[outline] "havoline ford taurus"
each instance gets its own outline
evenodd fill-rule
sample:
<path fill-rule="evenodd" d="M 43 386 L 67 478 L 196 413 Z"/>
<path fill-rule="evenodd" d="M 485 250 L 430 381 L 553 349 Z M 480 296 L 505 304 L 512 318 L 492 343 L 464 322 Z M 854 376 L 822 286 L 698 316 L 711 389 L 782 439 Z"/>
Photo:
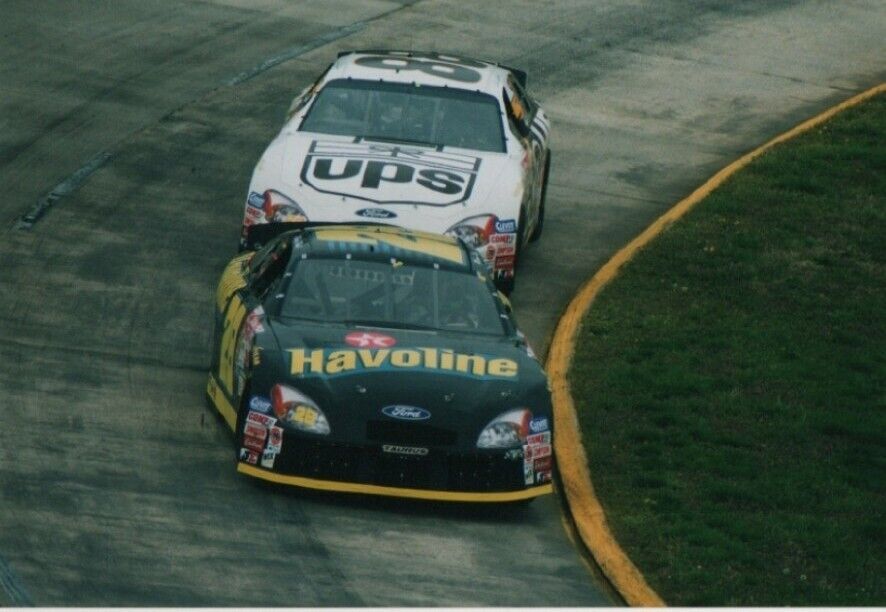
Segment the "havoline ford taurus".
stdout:
<path fill-rule="evenodd" d="M 233 259 L 224 272 L 217 291 L 215 333 L 207 396 L 235 433 L 238 470 L 247 475 L 285 484 L 328 490 L 455 501 L 524 501 L 551 491 L 553 418 L 545 374 L 513 319 L 506 299 L 496 289 L 478 255 L 453 238 L 379 225 L 317 226 L 285 231 L 257 252 L 247 251 Z"/>
<path fill-rule="evenodd" d="M 488 62 L 432 53 L 385 51 L 346 52 L 294 100 L 285 125 L 263 154 L 254 171 L 244 207 L 243 244 L 250 226 L 278 221 L 351 222 L 367 220 L 459 237 L 482 256 L 499 288 L 508 293 L 513 287 L 516 263 L 525 244 L 541 236 L 549 165 L 549 119 L 525 89 L 526 73 Z"/>

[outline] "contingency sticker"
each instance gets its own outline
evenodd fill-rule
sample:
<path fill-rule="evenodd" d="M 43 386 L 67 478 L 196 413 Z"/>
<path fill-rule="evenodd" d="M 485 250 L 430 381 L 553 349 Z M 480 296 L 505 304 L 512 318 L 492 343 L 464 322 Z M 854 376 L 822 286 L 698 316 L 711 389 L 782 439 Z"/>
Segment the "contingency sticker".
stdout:
<path fill-rule="evenodd" d="M 551 435 L 547 418 L 543 417 L 537 417 L 530 422 L 530 430 L 536 432 L 527 436 L 526 443 L 523 447 L 524 461 L 524 473 L 526 484 L 538 484 L 550 482 L 552 474 L 553 452 L 551 441 Z"/>
<path fill-rule="evenodd" d="M 251 409 L 244 424 L 243 437 L 243 446 L 240 453 L 240 459 L 254 465 L 258 463 L 260 457 L 262 467 L 273 468 L 277 455 L 282 451 L 283 432 L 282 428 L 276 425 L 277 419 Z"/>

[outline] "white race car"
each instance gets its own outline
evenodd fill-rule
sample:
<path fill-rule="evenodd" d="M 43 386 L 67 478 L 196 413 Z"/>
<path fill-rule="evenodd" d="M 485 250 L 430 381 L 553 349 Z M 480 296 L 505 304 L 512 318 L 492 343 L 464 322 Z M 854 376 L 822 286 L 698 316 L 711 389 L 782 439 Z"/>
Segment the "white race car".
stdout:
<path fill-rule="evenodd" d="M 245 206 L 241 247 L 246 247 L 250 226 L 276 222 L 376 222 L 459 237 L 488 263 L 498 287 L 508 293 L 513 288 L 515 264 L 523 245 L 539 237 L 543 226 L 545 190 L 550 162 L 548 138 L 551 124 L 540 107 L 524 90 L 526 73 L 497 64 L 441 54 L 398 51 L 357 51 L 343 53 L 316 81 L 293 100 L 285 125 L 263 154 L 254 171 Z"/>

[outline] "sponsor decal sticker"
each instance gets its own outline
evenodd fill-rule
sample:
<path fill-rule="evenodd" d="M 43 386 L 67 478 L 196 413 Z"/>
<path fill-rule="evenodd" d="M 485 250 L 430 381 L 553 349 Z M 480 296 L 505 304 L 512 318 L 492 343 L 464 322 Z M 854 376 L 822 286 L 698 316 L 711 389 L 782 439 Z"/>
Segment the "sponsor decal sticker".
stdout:
<path fill-rule="evenodd" d="M 540 484 L 550 482 L 552 478 L 552 474 L 550 470 L 546 471 L 537 473 L 536 478 L 536 484 Z"/>
<path fill-rule="evenodd" d="M 515 233 L 517 228 L 517 222 L 513 219 L 505 219 L 496 221 L 495 225 L 495 229 L 497 233 L 502 234 Z"/>
<path fill-rule="evenodd" d="M 283 431 L 281 427 L 275 426 L 270 428 L 266 450 L 279 453 L 282 449 Z"/>
<path fill-rule="evenodd" d="M 247 203 L 249 207 L 258 209 L 262 210 L 264 206 L 264 195 L 260 193 L 255 192 L 251 192 L 247 199 Z"/>
<path fill-rule="evenodd" d="M 265 313 L 262 306 L 257 306 L 247 317 L 244 333 L 247 340 L 251 340 L 256 333 L 263 333 L 265 330 L 262 324 L 262 318 Z"/>
<path fill-rule="evenodd" d="M 265 427 L 271 427 L 276 423 L 277 419 L 255 411 L 250 411 L 247 416 L 246 422 L 249 423 L 250 422 L 259 424 Z"/>
<path fill-rule="evenodd" d="M 257 464 L 259 459 L 259 454 L 252 450 L 245 448 L 241 448 L 239 456 L 240 460 L 249 463 L 253 465 Z"/>
<path fill-rule="evenodd" d="M 549 455 L 545 457 L 537 458 L 534 461 L 534 468 L 536 472 L 542 472 L 547 471 L 549 472 L 552 468 L 552 459 Z"/>
<path fill-rule="evenodd" d="M 403 405 L 391 405 L 382 408 L 381 412 L 388 417 L 401 420 L 428 420 L 431 416 L 430 412 L 422 408 Z"/>
<path fill-rule="evenodd" d="M 262 452 L 264 449 L 264 438 L 260 438 L 249 436 L 245 436 L 243 439 L 243 445 L 247 448 L 257 452 Z"/>
<path fill-rule="evenodd" d="M 385 334 L 369 332 L 350 332 L 345 337 L 345 342 L 351 346 L 361 348 L 388 348 L 396 345 L 396 339 Z"/>
<path fill-rule="evenodd" d="M 539 417 L 531 420 L 529 425 L 530 429 L 533 433 L 543 432 L 549 430 L 548 421 L 546 417 Z"/>
<path fill-rule="evenodd" d="M 543 432 L 545 433 L 532 434 L 527 437 L 526 443 L 531 446 L 536 445 L 546 444 L 550 444 L 551 440 L 551 436 L 550 432 Z"/>
<path fill-rule="evenodd" d="M 496 253 L 500 256 L 511 255 L 515 255 L 515 247 L 510 245 L 498 245 Z"/>
<path fill-rule="evenodd" d="M 531 461 L 524 461 L 524 481 L 526 485 L 532 485 L 534 482 L 534 473 L 533 466 Z"/>
<path fill-rule="evenodd" d="M 261 210 L 250 207 L 247 207 L 245 215 L 244 223 L 247 225 L 252 225 L 256 221 L 262 218 L 263 214 Z"/>
<path fill-rule="evenodd" d="M 544 444 L 542 445 L 526 446 L 525 455 L 527 459 L 534 459 L 542 457 L 549 457 L 551 454 L 551 444 Z"/>
<path fill-rule="evenodd" d="M 268 429 L 262 425 L 252 422 L 247 421 L 244 426 L 244 436 L 259 439 L 264 442 L 268 434 Z"/>
<path fill-rule="evenodd" d="M 428 448 L 391 445 L 386 445 L 388 444 L 382 446 L 382 452 L 402 455 L 415 456 L 426 456 L 429 452 Z"/>
<path fill-rule="evenodd" d="M 249 406 L 250 410 L 257 411 L 263 413 L 268 413 L 271 408 L 271 404 L 270 400 L 264 397 L 260 396 L 253 396 L 250 400 Z"/>
<path fill-rule="evenodd" d="M 508 233 L 506 234 L 498 233 L 496 234 L 491 234 L 489 240 L 490 244 L 503 245 L 512 245 L 516 243 L 516 233 Z"/>
<path fill-rule="evenodd" d="M 497 256 L 494 261 L 495 268 L 505 270 L 512 270 L 514 267 L 514 255 L 509 255 L 507 256 Z"/>
<path fill-rule="evenodd" d="M 278 453 L 267 450 L 262 453 L 261 460 L 261 465 L 266 468 L 273 468 L 277 454 Z"/>
<path fill-rule="evenodd" d="M 449 349 L 419 347 L 406 349 L 317 349 L 309 350 L 302 348 L 287 350 L 290 354 L 290 371 L 293 376 L 322 376 L 331 377 L 373 371 L 395 371 L 428 372 L 457 375 L 479 379 L 516 380 L 518 375 L 518 364 L 514 360 L 484 355 L 457 353 Z"/>
<path fill-rule="evenodd" d="M 365 208 L 355 212 L 355 214 L 362 217 L 376 219 L 387 219 L 396 218 L 397 214 L 391 211 L 379 208 Z"/>

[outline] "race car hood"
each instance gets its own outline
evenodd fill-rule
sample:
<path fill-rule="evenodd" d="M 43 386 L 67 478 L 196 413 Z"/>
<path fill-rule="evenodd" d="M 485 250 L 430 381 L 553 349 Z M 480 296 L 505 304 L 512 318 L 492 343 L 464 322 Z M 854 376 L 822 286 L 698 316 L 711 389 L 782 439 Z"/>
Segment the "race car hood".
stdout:
<path fill-rule="evenodd" d="M 255 170 L 250 191 L 260 193 L 267 189 L 276 189 L 295 201 L 310 221 L 361 221 L 372 220 L 443 233 L 456 223 L 474 214 L 518 211 L 523 193 L 521 159 L 505 153 L 493 153 L 449 147 L 430 147 L 351 137 L 299 132 L 287 126 L 268 148 Z M 490 201 L 491 194 L 495 194 L 495 202 Z"/>
<path fill-rule="evenodd" d="M 275 321 L 270 325 L 277 347 L 262 350 L 261 365 L 254 373 L 252 392 L 269 401 L 273 385 L 284 384 L 310 397 L 325 414 L 331 427 L 329 439 L 345 442 L 363 442 L 373 427 L 383 431 L 405 427 L 413 423 L 442 433 L 450 445 L 473 449 L 481 429 L 503 412 L 527 407 L 539 423 L 552 421 L 545 376 L 540 366 L 514 338 L 472 338 L 468 335 L 330 325 L 302 326 Z"/>

